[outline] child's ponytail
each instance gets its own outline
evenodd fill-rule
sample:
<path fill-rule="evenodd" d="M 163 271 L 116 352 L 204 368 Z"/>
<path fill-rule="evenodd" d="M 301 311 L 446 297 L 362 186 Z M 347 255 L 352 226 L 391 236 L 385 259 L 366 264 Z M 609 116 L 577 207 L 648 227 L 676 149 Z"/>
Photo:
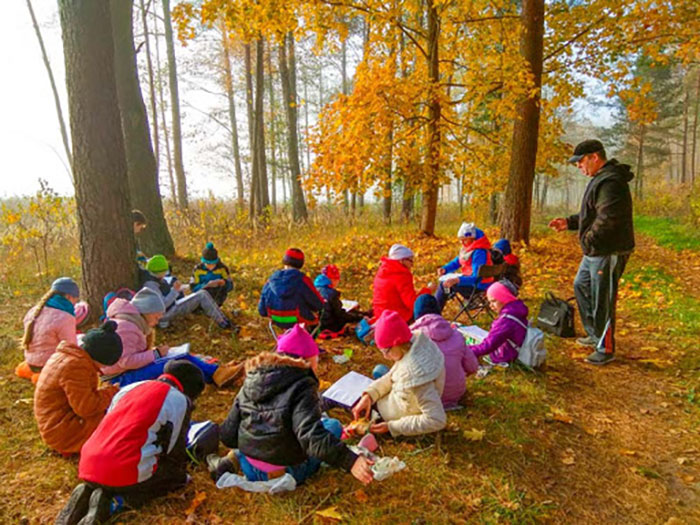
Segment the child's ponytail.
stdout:
<path fill-rule="evenodd" d="M 23 350 L 27 350 L 29 345 L 32 341 L 35 322 L 46 304 L 50 298 L 60 293 L 52 289 L 50 289 L 39 301 L 36 305 L 34 311 L 25 328 L 25 331 L 22 339 L 21 346 Z"/>

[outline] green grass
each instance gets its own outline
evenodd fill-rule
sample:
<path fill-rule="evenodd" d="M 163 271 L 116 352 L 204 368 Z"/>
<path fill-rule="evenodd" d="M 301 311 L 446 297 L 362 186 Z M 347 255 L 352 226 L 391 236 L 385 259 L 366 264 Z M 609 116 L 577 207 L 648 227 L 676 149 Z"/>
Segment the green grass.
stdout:
<path fill-rule="evenodd" d="M 634 221 L 634 225 L 636 231 L 653 237 L 660 245 L 677 250 L 700 250 L 700 230 L 689 225 L 675 218 L 656 217 L 641 215 L 636 215 Z"/>

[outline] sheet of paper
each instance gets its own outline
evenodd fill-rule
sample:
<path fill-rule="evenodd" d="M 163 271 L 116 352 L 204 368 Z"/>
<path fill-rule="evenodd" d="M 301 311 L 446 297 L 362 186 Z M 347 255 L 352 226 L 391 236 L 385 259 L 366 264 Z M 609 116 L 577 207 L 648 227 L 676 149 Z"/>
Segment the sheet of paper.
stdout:
<path fill-rule="evenodd" d="M 353 406 L 360 398 L 362 394 L 372 382 L 370 378 L 353 371 L 351 371 L 342 377 L 323 393 L 323 397 L 329 400 L 349 408 Z"/>
<path fill-rule="evenodd" d="M 460 325 L 456 328 L 464 335 L 465 339 L 471 340 L 477 343 L 481 343 L 485 339 L 489 332 L 475 325 Z"/>
<path fill-rule="evenodd" d="M 439 281 L 442 282 L 446 281 L 446 280 L 454 278 L 458 278 L 462 276 L 462 274 L 458 273 L 447 273 L 439 277 Z"/>
<path fill-rule="evenodd" d="M 167 355 L 170 358 L 184 355 L 190 353 L 190 343 L 184 343 L 184 344 L 177 346 L 169 348 Z"/>
<path fill-rule="evenodd" d="M 354 309 L 359 308 L 359 302 L 350 300 L 342 299 L 341 301 L 343 309 L 347 311 L 350 311 Z"/>

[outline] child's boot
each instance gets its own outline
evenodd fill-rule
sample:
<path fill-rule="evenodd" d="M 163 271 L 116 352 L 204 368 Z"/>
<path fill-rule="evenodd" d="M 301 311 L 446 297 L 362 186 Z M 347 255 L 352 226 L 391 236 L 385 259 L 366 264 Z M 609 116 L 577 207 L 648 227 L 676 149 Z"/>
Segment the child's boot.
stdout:
<path fill-rule="evenodd" d="M 232 450 L 226 456 L 220 457 L 216 454 L 211 454 L 207 455 L 206 460 L 207 467 L 211 477 L 215 482 L 226 472 L 234 473 L 237 471 L 238 463 Z"/>
<path fill-rule="evenodd" d="M 110 517 L 110 513 L 111 499 L 107 493 L 101 488 L 97 488 L 91 494 L 89 502 L 89 507 L 87 513 L 78 523 L 78 525 L 98 525 L 106 522 Z"/>
<path fill-rule="evenodd" d="M 218 388 L 224 388 L 232 383 L 242 376 L 245 371 L 243 363 L 238 364 L 234 362 L 230 362 L 223 365 L 220 365 L 212 375 L 212 379 Z"/>
<path fill-rule="evenodd" d="M 73 491 L 68 501 L 56 518 L 55 525 L 76 525 L 86 514 L 88 510 L 90 498 L 92 490 L 87 484 L 81 482 Z"/>

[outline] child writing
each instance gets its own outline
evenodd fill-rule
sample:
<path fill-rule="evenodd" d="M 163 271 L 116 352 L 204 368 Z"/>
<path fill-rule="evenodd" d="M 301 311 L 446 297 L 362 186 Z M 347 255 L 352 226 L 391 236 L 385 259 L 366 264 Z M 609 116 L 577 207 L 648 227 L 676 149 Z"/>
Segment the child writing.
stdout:
<path fill-rule="evenodd" d="M 201 261 L 194 269 L 190 284 L 190 289 L 194 292 L 201 290 L 206 290 L 212 297 L 220 308 L 225 301 L 229 292 L 233 290 L 233 285 L 228 267 L 219 259 L 218 252 L 212 243 L 208 242 L 202 252 Z"/>
<path fill-rule="evenodd" d="M 360 321 L 363 317 L 362 313 L 344 310 L 337 287 L 340 280 L 340 271 L 336 265 L 331 264 L 324 267 L 319 275 L 314 279 L 314 285 L 325 301 L 321 315 L 320 321 L 321 325 L 321 330 L 327 330 L 333 333 L 337 333 L 342 332 L 347 324 L 356 323 Z"/>

